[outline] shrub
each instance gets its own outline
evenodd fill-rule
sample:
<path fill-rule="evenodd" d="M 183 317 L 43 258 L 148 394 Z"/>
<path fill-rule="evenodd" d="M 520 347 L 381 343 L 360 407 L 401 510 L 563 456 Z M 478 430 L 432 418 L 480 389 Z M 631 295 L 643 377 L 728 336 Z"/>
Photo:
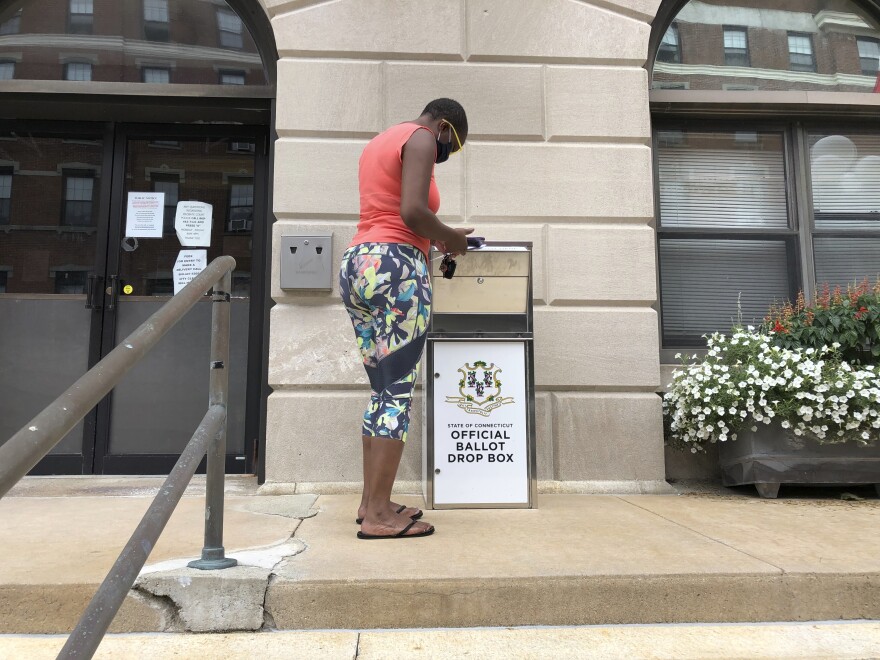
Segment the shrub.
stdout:
<path fill-rule="evenodd" d="M 798 294 L 795 304 L 788 302 L 781 306 L 773 306 L 761 327 L 763 333 L 772 336 L 775 344 L 784 348 L 795 349 L 800 347 L 817 349 L 835 342 L 840 344 L 839 352 L 841 359 L 855 365 L 880 364 L 880 277 L 872 287 L 866 278 L 861 283 L 848 286 L 845 294 L 838 286 L 832 292 L 826 283 L 822 288 L 821 293 L 812 305 L 806 304 L 803 293 Z"/>
<path fill-rule="evenodd" d="M 769 424 L 775 419 L 798 435 L 809 436 L 822 443 L 854 442 L 871 445 L 880 439 L 880 369 L 871 365 L 856 369 L 842 359 L 842 346 L 836 342 L 816 348 L 789 348 L 776 344 L 780 330 L 771 335 L 760 333 L 750 328 L 735 330 L 730 337 L 717 333 L 707 337 L 708 353 L 701 360 L 695 355 L 674 372 L 672 385 L 664 397 L 664 414 L 668 439 L 679 448 L 687 447 L 693 452 L 701 451 L 707 443 L 733 441 L 745 425 Z"/>

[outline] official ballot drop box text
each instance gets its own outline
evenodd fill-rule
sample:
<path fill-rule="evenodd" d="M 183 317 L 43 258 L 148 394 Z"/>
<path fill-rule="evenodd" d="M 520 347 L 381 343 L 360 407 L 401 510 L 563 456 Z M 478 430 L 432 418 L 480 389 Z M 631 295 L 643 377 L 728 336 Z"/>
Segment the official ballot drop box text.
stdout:
<path fill-rule="evenodd" d="M 536 470 L 531 243 L 489 243 L 459 258 L 453 279 L 442 278 L 438 253 L 432 253 L 433 302 L 431 326 L 427 336 L 424 369 L 423 489 L 428 508 L 530 508 L 536 505 Z"/>

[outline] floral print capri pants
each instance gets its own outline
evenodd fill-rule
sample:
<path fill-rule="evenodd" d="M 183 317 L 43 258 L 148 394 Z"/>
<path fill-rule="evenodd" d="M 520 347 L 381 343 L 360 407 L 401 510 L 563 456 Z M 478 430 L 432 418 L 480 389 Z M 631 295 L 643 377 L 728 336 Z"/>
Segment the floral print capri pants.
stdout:
<path fill-rule="evenodd" d="M 426 258 L 420 250 L 407 244 L 370 243 L 351 247 L 344 253 L 340 273 L 340 289 L 342 298 L 354 327 L 358 345 L 371 386 L 371 399 L 363 419 L 363 436 L 388 437 L 406 442 L 414 389 L 430 316 L 431 300 L 431 285 Z"/>

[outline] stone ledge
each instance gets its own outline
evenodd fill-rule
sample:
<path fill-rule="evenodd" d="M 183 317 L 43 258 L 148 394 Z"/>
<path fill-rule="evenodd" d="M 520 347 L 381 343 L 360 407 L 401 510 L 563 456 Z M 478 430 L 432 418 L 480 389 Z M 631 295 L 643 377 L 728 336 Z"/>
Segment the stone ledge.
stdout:
<path fill-rule="evenodd" d="M 450 627 L 543 625 L 643 624 L 647 623 L 795 621 L 843 619 L 875 619 L 880 617 L 880 575 L 875 574 L 782 574 L 630 576 L 580 576 L 492 579 L 398 580 L 311 582 L 307 580 L 277 579 L 269 589 L 266 605 L 280 629 Z"/>
<path fill-rule="evenodd" d="M 654 494 L 676 494 L 676 490 L 665 481 L 629 481 L 625 480 L 613 481 L 572 481 L 544 480 L 538 479 L 538 494 L 592 494 L 615 495 Z M 269 496 L 300 494 L 332 495 L 341 494 L 359 494 L 362 489 L 362 482 L 266 482 L 259 488 L 258 495 Z M 394 494 L 399 495 L 422 496 L 422 481 L 403 480 L 395 482 Z"/>

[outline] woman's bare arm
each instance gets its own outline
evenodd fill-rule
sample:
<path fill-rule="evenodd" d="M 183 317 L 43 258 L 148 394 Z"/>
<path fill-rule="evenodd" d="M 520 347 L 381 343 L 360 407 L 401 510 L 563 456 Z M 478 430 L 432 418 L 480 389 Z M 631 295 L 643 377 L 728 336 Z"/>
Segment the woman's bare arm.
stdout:
<path fill-rule="evenodd" d="M 428 206 L 428 198 L 430 183 L 436 152 L 436 143 L 432 133 L 422 130 L 417 130 L 405 144 L 402 153 L 401 207 L 399 212 L 405 224 L 416 233 L 426 238 L 443 243 L 449 252 L 464 253 L 467 247 L 466 238 L 474 229 L 453 228 L 441 222 Z"/>

